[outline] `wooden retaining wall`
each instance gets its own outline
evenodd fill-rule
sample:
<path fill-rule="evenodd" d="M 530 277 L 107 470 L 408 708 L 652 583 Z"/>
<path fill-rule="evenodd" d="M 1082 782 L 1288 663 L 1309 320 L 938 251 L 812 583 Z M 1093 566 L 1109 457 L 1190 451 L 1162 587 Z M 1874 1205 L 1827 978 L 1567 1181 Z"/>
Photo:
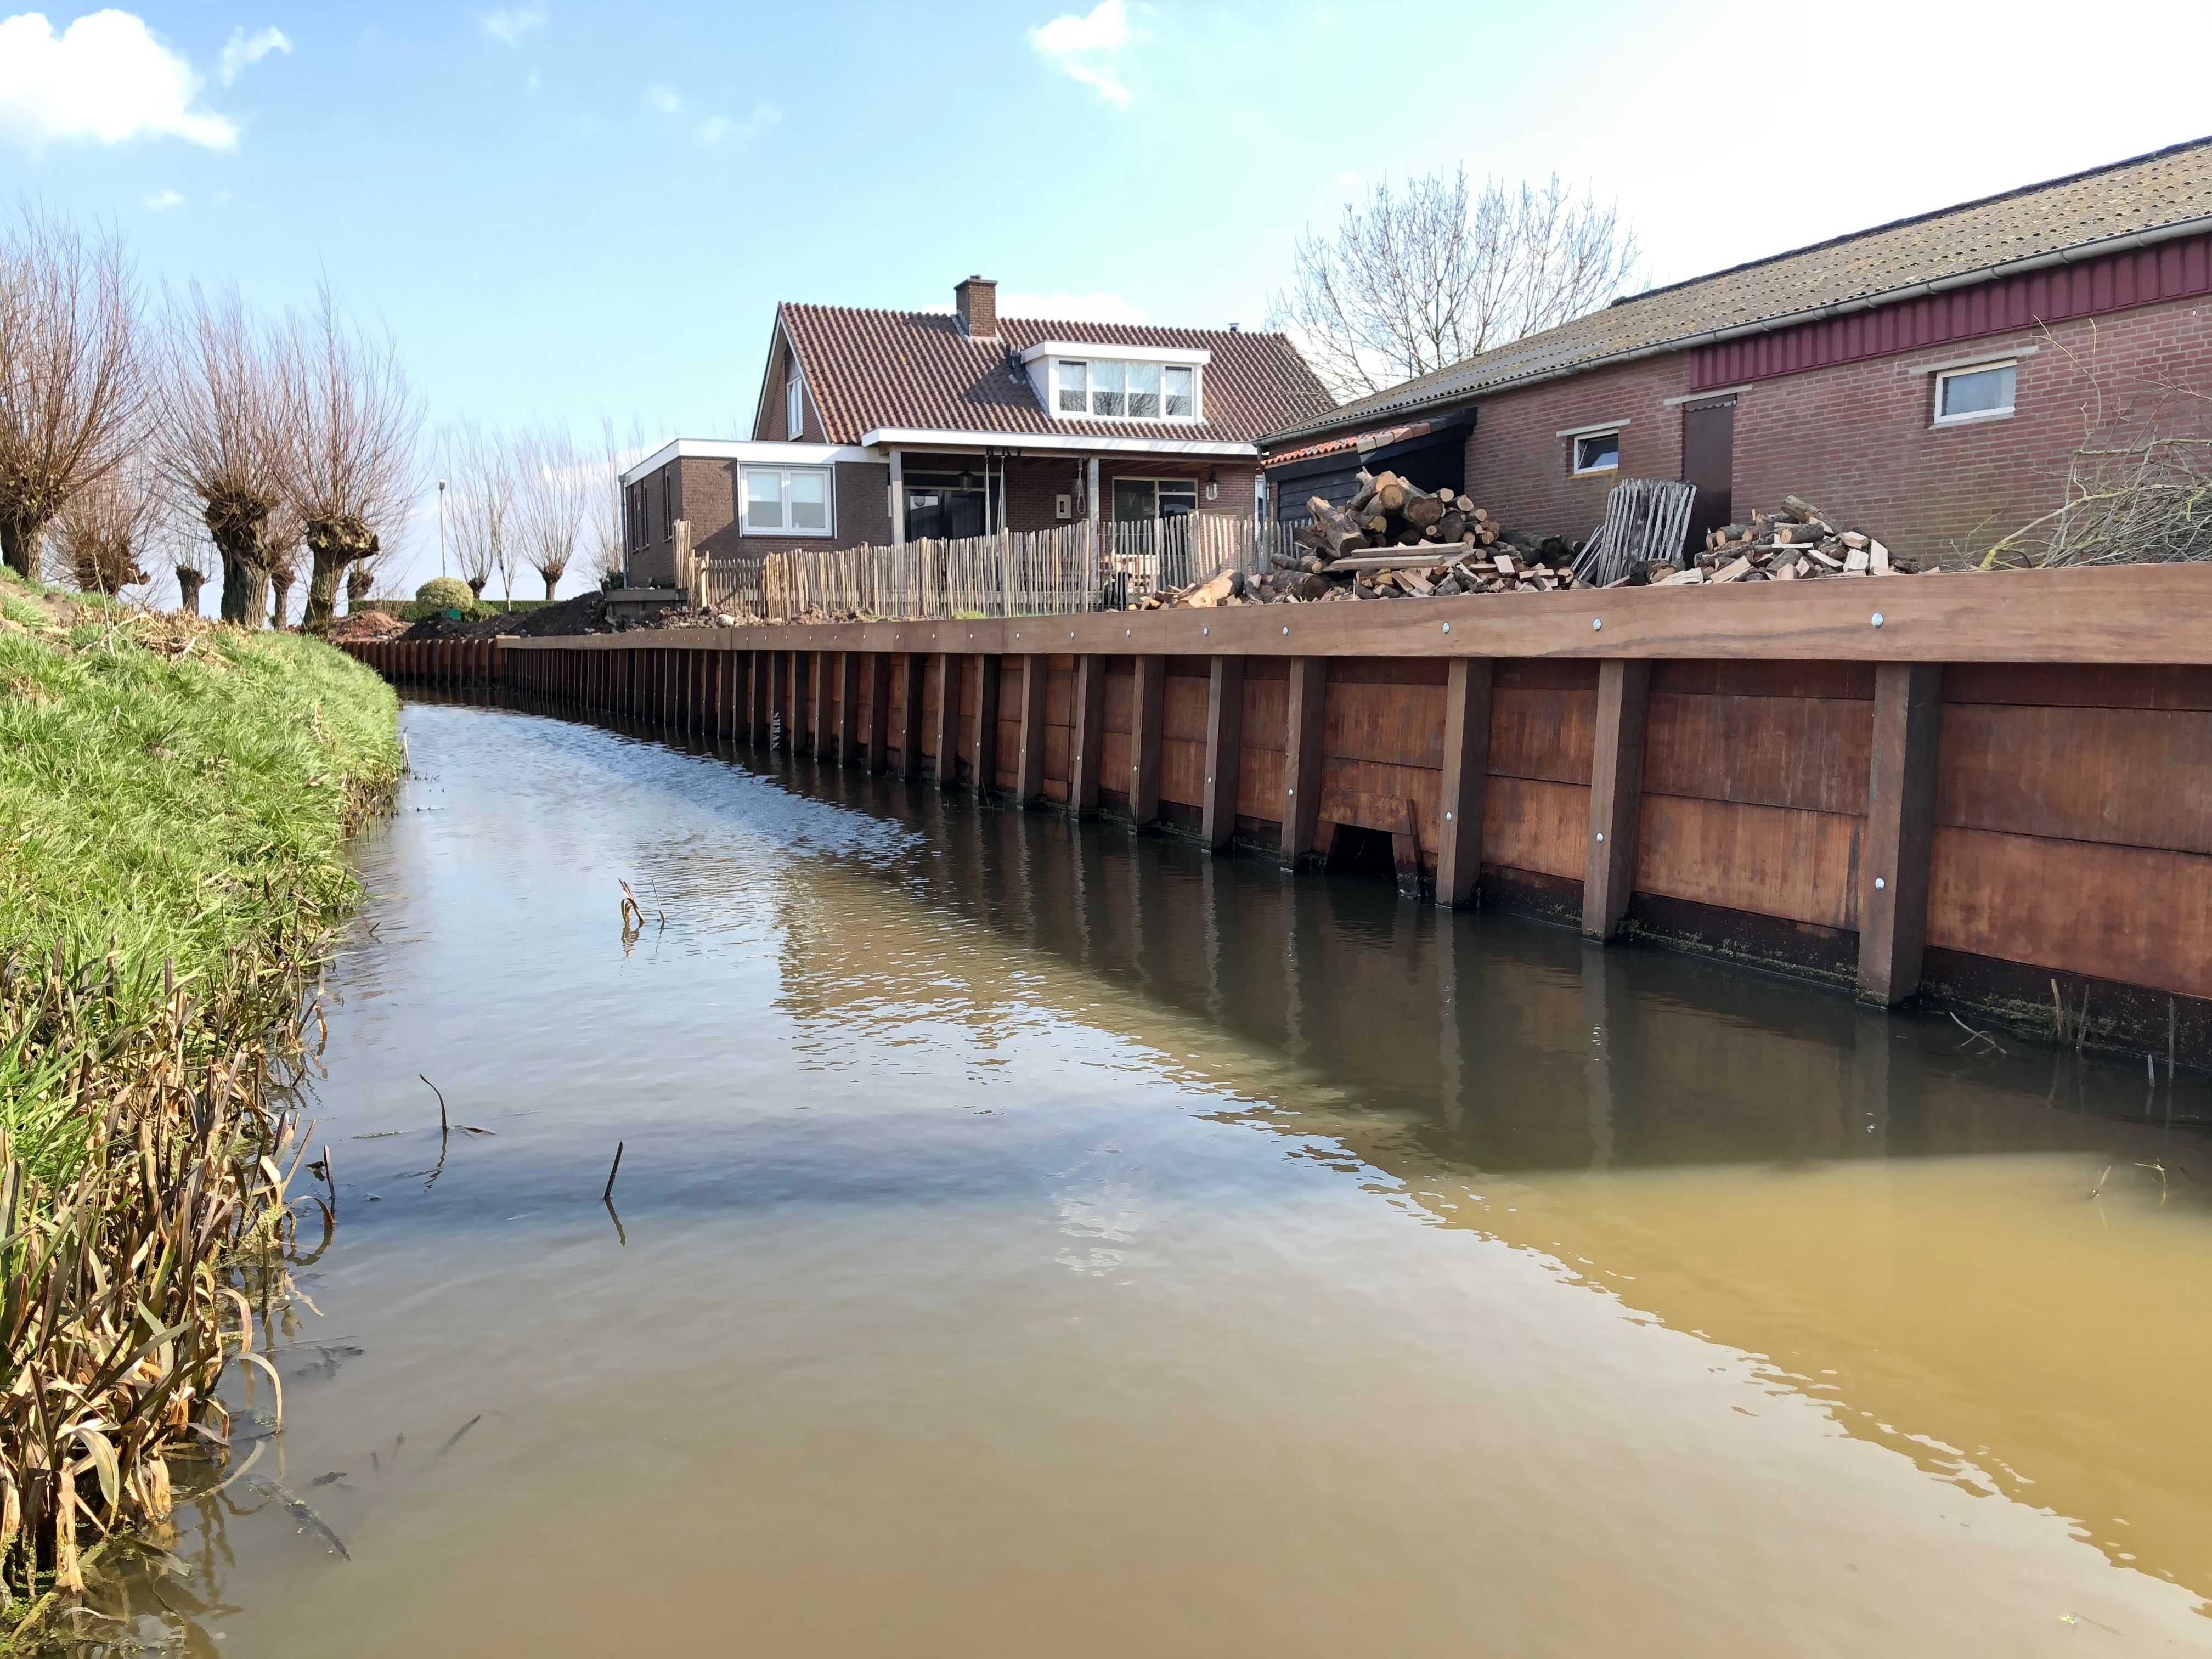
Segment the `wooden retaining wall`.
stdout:
<path fill-rule="evenodd" d="M 1735 591 L 1650 590 L 957 622 L 796 625 L 507 641 L 492 669 L 509 688 L 698 732 L 1000 793 L 1025 804 L 1104 813 L 1302 862 L 1345 851 L 1342 829 L 1401 837 L 1443 905 L 1484 902 L 1571 919 L 1593 939 L 1640 934 L 1851 985 L 1864 1000 L 1891 1005 L 1921 994 L 2051 1026 L 2054 1000 L 2102 1042 L 2212 1059 L 2212 567 L 2142 568 L 1840 581 Z M 439 672 L 431 647 L 393 641 L 354 650 L 398 679 Z"/>

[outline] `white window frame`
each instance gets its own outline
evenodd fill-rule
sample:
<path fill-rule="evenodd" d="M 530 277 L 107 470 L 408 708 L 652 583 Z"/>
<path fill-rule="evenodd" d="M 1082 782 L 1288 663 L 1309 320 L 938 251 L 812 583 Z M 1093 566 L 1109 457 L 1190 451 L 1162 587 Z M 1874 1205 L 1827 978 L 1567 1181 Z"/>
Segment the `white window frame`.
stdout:
<path fill-rule="evenodd" d="M 1570 442 L 1570 477 L 1595 476 L 1619 472 L 1621 427 L 1601 427 L 1566 434 Z M 1583 446 L 1595 440 L 1608 437 L 1613 440 L 1613 455 L 1611 460 L 1601 465 L 1586 466 L 1582 464 Z"/>
<path fill-rule="evenodd" d="M 740 536 L 828 538 L 836 536 L 836 481 L 834 466 L 797 466 L 741 462 L 738 467 L 738 522 Z M 776 473 L 786 518 L 789 519 L 790 481 L 796 475 L 818 476 L 823 481 L 826 525 L 821 528 L 757 528 L 750 522 L 751 478 L 756 474 Z"/>
<path fill-rule="evenodd" d="M 1109 345 L 1094 349 L 1073 342 L 1046 342 L 1023 353 L 1021 361 L 1035 377 L 1040 362 L 1044 374 L 1032 382 L 1054 420 L 1117 422 L 1142 425 L 1200 426 L 1205 425 L 1205 381 L 1211 353 L 1199 349 Z M 1097 389 L 1097 368 L 1109 363 L 1122 368 L 1126 399 L 1127 371 L 1133 364 L 1159 368 L 1161 413 L 1151 416 L 1104 415 L 1091 412 L 1092 398 Z M 1185 368 L 1190 371 L 1192 412 L 1187 415 L 1165 414 L 1167 369 Z M 1060 407 L 1060 371 L 1063 364 L 1085 368 L 1085 410 L 1079 411 Z"/>
<path fill-rule="evenodd" d="M 787 386 L 787 425 L 786 440 L 792 441 L 803 441 L 805 424 L 805 387 L 803 374 L 794 368 Z"/>
<path fill-rule="evenodd" d="M 2014 418 L 2017 410 L 2019 356 L 2014 355 L 1943 368 L 1929 375 L 1932 389 L 1930 429 Z M 1944 389 L 1948 382 L 1960 377 L 2010 368 L 2014 372 L 2013 402 L 2002 408 L 1951 415 L 1942 414 Z"/>

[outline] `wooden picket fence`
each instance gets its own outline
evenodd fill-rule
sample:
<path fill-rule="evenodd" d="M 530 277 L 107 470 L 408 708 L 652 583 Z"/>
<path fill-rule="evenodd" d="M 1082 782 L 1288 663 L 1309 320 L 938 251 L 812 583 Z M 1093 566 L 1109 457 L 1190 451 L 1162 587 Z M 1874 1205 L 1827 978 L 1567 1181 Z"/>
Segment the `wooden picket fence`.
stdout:
<path fill-rule="evenodd" d="M 1246 515 L 1200 513 L 1125 522 L 1079 523 L 1038 532 L 1003 532 L 979 537 L 726 557 L 691 555 L 686 537 L 679 537 L 678 579 L 697 604 L 729 614 L 774 623 L 801 618 L 947 618 L 1069 614 L 1124 608 L 1143 596 L 1202 581 L 1225 568 L 1264 568 L 1267 550 L 1279 539 L 1275 526 L 1257 526 Z"/>

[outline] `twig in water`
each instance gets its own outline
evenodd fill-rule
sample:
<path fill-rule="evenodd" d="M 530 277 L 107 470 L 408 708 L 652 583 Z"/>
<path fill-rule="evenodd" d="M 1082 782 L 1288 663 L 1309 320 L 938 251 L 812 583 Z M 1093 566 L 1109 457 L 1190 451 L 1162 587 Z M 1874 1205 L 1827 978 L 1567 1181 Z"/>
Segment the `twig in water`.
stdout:
<path fill-rule="evenodd" d="M 603 1193 L 603 1201 L 611 1202 L 611 1194 L 618 1172 L 624 1144 L 618 1141 L 617 1147 Z"/>
<path fill-rule="evenodd" d="M 1946 1011 L 1948 1015 L 1960 1029 L 1968 1032 L 1971 1036 L 1987 1042 L 2000 1054 L 2009 1054 L 1990 1034 L 1969 1026 L 1954 1013 Z"/>
<path fill-rule="evenodd" d="M 618 1243 L 622 1247 L 626 1248 L 627 1241 L 625 1230 L 610 1197 L 603 1200 L 617 1232 Z"/>
<path fill-rule="evenodd" d="M 473 1417 L 451 1437 L 434 1455 L 434 1461 L 443 1456 L 453 1448 L 482 1419 L 482 1413 Z"/>
<path fill-rule="evenodd" d="M 418 1079 L 432 1088 L 438 1099 L 441 1110 L 441 1134 L 447 1133 L 448 1128 L 447 1106 L 442 1092 L 422 1074 L 418 1073 Z"/>
<path fill-rule="evenodd" d="M 627 881 L 617 878 L 623 895 L 622 906 L 623 925 L 625 932 L 634 930 L 641 932 L 643 924 L 642 913 Z"/>
<path fill-rule="evenodd" d="M 2087 1196 L 2093 1200 L 2100 1195 L 2102 1188 L 2109 1176 L 2112 1166 L 2108 1164 L 2100 1176 L 2098 1182 Z"/>

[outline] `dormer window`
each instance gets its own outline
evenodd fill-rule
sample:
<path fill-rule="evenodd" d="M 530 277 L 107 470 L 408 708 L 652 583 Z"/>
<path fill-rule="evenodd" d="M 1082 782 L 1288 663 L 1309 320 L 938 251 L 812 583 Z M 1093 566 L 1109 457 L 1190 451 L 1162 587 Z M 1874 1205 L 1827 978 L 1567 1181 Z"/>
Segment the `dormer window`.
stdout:
<path fill-rule="evenodd" d="M 1069 343 L 1046 342 L 1024 351 L 1021 358 L 1041 403 L 1057 418 L 1121 420 L 1146 422 L 1196 422 L 1203 419 L 1201 371 L 1211 357 L 1206 350 L 1173 347 L 1121 346 L 1097 354 Z"/>

